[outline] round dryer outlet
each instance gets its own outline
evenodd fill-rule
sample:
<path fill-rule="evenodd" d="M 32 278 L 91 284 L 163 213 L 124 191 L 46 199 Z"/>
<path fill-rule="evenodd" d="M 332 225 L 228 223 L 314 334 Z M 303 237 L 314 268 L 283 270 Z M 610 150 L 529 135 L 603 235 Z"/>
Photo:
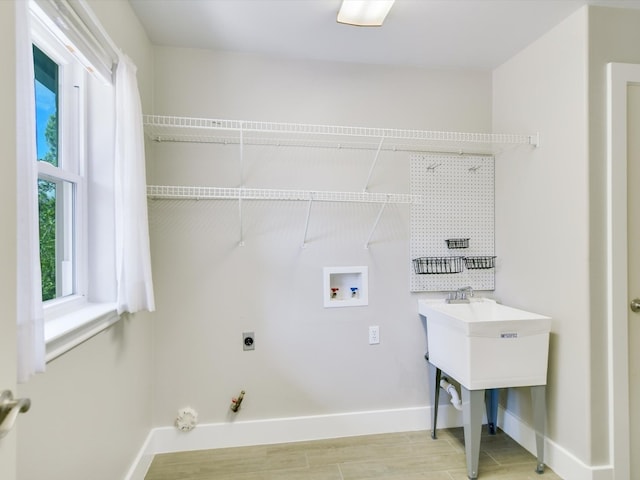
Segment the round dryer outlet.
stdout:
<path fill-rule="evenodd" d="M 178 430 L 183 431 L 190 431 L 196 426 L 198 414 L 194 409 L 190 407 L 179 409 L 175 424 Z"/>

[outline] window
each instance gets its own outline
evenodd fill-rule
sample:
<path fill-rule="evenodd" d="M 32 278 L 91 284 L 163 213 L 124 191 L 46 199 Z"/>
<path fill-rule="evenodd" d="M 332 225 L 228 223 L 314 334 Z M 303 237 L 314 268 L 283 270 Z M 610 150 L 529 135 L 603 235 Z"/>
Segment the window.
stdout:
<path fill-rule="evenodd" d="M 51 360 L 117 320 L 116 309 L 114 227 L 114 130 L 115 126 L 114 87 L 111 76 L 112 58 L 98 58 L 94 34 L 87 34 L 86 22 L 91 20 L 91 15 L 82 5 L 61 1 L 30 0 L 33 71 L 35 133 L 39 219 L 39 240 L 46 360 Z"/>
<path fill-rule="evenodd" d="M 117 321 L 119 313 L 154 309 L 148 241 L 143 141 L 140 134 L 142 117 L 133 62 L 115 46 L 86 2 L 67 0 L 29 0 L 16 9 L 16 32 L 20 54 L 16 58 L 18 111 L 16 117 L 19 137 L 18 204 L 30 217 L 17 225 L 19 239 L 17 281 L 23 287 L 17 311 L 20 335 L 21 379 L 43 369 L 41 332 L 44 328 L 47 361 L 57 357 Z M 42 291 L 38 291 L 37 262 L 36 256 L 41 257 Z"/>
<path fill-rule="evenodd" d="M 78 214 L 80 205 L 86 202 L 83 196 L 85 154 L 81 149 L 83 132 L 82 112 L 84 89 L 84 73 L 73 57 L 42 35 L 33 46 L 36 131 L 36 142 L 38 170 L 39 231 L 42 284 L 42 301 L 47 302 L 84 294 L 84 286 L 79 283 L 78 271 L 82 267 L 80 253 L 83 247 L 78 242 L 84 228 L 82 220 Z"/>

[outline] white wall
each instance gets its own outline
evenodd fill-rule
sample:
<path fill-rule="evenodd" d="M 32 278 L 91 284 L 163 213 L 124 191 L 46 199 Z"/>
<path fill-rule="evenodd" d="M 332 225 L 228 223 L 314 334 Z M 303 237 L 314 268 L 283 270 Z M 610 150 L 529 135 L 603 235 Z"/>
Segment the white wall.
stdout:
<path fill-rule="evenodd" d="M 606 264 L 606 65 L 610 62 L 640 63 L 640 11 L 590 7 L 578 12 L 494 72 L 494 130 L 540 129 L 542 146 L 530 155 L 505 155 L 496 164 L 496 222 L 497 254 L 502 260 L 497 272 L 497 296 L 503 300 L 554 316 L 549 371 L 549 438 L 589 469 L 610 465 L 607 384 Z M 530 422 L 527 397 L 513 394 L 507 399 L 507 408 Z"/>
<path fill-rule="evenodd" d="M 541 145 L 534 151 L 519 151 L 500 156 L 496 162 L 496 251 L 499 261 L 496 276 L 496 296 L 504 302 L 553 317 L 548 380 L 548 436 L 587 465 L 591 465 L 592 421 L 590 326 L 590 277 L 589 168 L 587 112 L 587 32 L 588 10 L 583 8 L 493 72 L 494 131 L 540 131 Z M 511 392 L 506 402 L 508 410 L 531 424 L 529 402 L 525 392 Z"/>
<path fill-rule="evenodd" d="M 137 315 L 130 319 L 124 320 L 48 364 L 46 373 L 35 377 L 18 389 L 20 396 L 30 397 L 33 403 L 30 412 L 21 419 L 18 438 L 18 479 L 23 480 L 62 480 L 88 478 L 99 480 L 123 479 L 151 428 L 152 334 L 150 315 Z M 152 56 L 151 47 L 128 2 L 123 0 L 109 2 L 91 1 L 91 5 L 106 29 L 115 41 L 138 65 L 138 76 L 143 102 L 148 106 L 151 100 Z"/>
<path fill-rule="evenodd" d="M 358 125 L 384 127 L 466 131 L 470 130 L 489 131 L 491 101 L 490 96 L 490 76 L 485 72 L 454 72 L 446 70 L 438 71 L 407 67 L 380 67 L 346 63 L 291 61 L 247 54 L 227 54 L 204 50 L 158 48 L 154 98 L 156 114 L 179 115 L 305 123 Z"/>
<path fill-rule="evenodd" d="M 20 395 L 30 397 L 33 403 L 31 410 L 20 425 L 18 448 L 18 480 L 87 478 L 108 480 L 124 478 L 135 458 L 150 429 L 150 332 L 148 320 L 134 318 L 128 321 L 122 320 L 110 329 L 102 333 L 48 364 L 46 373 L 38 376 L 19 388 Z"/>
<path fill-rule="evenodd" d="M 243 388 L 247 392 L 238 420 L 246 420 L 428 406 L 427 372 L 423 357 L 426 341 L 417 313 L 417 296 L 409 293 L 408 206 L 389 205 L 367 251 L 363 247 L 377 213 L 378 206 L 313 204 L 307 248 L 301 249 L 307 205 L 290 203 L 244 202 L 244 247 L 239 247 L 239 215 L 236 201 L 191 202 L 152 201 L 150 207 L 152 250 L 158 312 L 155 317 L 154 425 L 171 426 L 178 408 L 189 405 L 199 410 L 201 423 L 230 421 L 229 402 Z M 489 131 L 491 122 L 491 74 L 284 60 L 184 49 L 156 48 L 155 113 L 215 118 L 464 131 Z M 374 153 L 300 149 L 263 149 L 246 147 L 244 182 L 245 186 L 361 191 Z M 152 145 L 148 168 L 150 184 L 239 186 L 238 146 L 221 147 L 162 143 Z M 322 266 L 368 265 L 369 269 L 369 305 L 365 307 L 323 309 L 322 296 Z M 393 153 L 382 155 L 371 182 L 371 191 L 408 192 L 408 154 Z M 241 332 L 256 331 L 256 351 L 242 352 Z M 368 346 L 368 325 L 380 325 L 381 345 Z"/>
<path fill-rule="evenodd" d="M 1 190 L 0 209 L 0 221 L 3 227 L 0 237 L 0 300 L 4 309 L 0 318 L 0 392 L 8 388 L 16 394 L 16 288 L 15 284 L 16 274 L 16 190 L 15 186 L 16 164 L 15 82 L 15 9 L 14 2 L 0 2 L 0 56 L 5 62 L 3 74 L 0 78 L 0 109 L 3 113 L 0 119 L 0 167 L 6 180 Z M 0 441 L 0 479 L 15 480 L 16 464 L 16 430 Z"/>

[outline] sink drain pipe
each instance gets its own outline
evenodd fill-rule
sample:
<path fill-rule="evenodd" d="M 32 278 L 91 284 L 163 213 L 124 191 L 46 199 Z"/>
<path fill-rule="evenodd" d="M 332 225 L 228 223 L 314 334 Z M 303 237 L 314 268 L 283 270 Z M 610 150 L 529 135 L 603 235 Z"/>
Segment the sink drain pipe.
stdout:
<path fill-rule="evenodd" d="M 454 386 L 448 382 L 448 378 L 442 378 L 440 382 L 440 387 L 446 391 L 450 396 L 452 405 L 458 410 L 462 411 L 462 405 L 460 397 L 458 392 Z"/>

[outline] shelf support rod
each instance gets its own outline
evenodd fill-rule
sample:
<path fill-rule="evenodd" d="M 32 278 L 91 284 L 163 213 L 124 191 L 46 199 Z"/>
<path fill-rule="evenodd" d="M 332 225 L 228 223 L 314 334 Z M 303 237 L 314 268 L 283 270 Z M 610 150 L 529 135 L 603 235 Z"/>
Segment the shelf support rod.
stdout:
<path fill-rule="evenodd" d="M 239 149 L 240 177 L 240 187 L 244 187 L 244 146 L 243 129 L 243 125 L 244 124 L 240 123 Z"/>
<path fill-rule="evenodd" d="M 238 202 L 239 208 L 239 235 L 240 239 L 238 245 L 242 247 L 246 246 L 245 245 L 243 235 L 243 195 L 242 190 L 239 194 Z"/>
<path fill-rule="evenodd" d="M 244 241 L 243 228 L 243 212 L 244 180 L 244 148 L 243 127 L 243 123 L 240 123 L 239 140 L 239 148 L 240 186 L 238 199 L 239 213 L 239 246 L 244 247 L 245 245 Z"/>
<path fill-rule="evenodd" d="M 365 185 L 363 189 L 363 192 L 367 192 L 367 191 L 372 174 L 377 163 L 380 152 L 384 141 L 384 137 L 382 137 L 377 148 L 374 159 L 369 170 L 367 179 L 366 180 Z"/>
<path fill-rule="evenodd" d="M 372 237 L 377 227 L 383 213 L 386 207 L 389 203 L 389 195 L 387 195 L 386 201 L 382 204 L 379 211 L 369 235 L 367 240 L 364 246 L 365 249 L 368 249 Z"/>
<path fill-rule="evenodd" d="M 302 248 L 306 248 L 306 244 L 308 231 L 310 217 L 311 209 L 313 201 L 313 194 L 311 194 L 311 196 L 308 202 L 306 218 L 304 233 L 303 241 L 302 244 Z"/>

